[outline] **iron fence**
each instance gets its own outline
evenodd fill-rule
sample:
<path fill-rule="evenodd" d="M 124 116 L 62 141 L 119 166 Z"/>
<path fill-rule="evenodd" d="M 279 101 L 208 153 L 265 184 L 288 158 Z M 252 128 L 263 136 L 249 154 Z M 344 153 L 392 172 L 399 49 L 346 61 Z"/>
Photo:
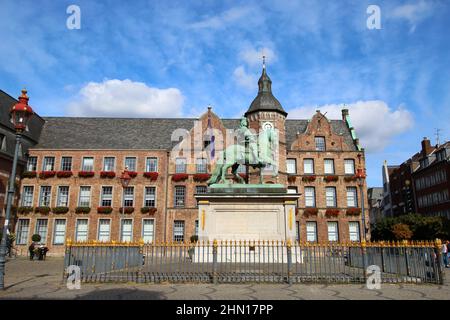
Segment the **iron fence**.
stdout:
<path fill-rule="evenodd" d="M 439 258 L 439 242 L 387 243 L 294 243 L 279 241 L 226 241 L 200 242 L 195 243 L 173 242 L 168 243 L 156 242 L 147 244 L 139 243 L 66 243 L 65 269 L 71 265 L 80 265 L 81 281 L 90 282 L 124 281 L 141 282 L 200 282 L 223 283 L 253 282 L 304 283 L 365 283 L 367 278 L 367 267 L 373 265 L 380 267 L 382 282 L 423 283 L 443 283 L 442 267 Z M 64 279 L 69 275 L 64 271 Z"/>

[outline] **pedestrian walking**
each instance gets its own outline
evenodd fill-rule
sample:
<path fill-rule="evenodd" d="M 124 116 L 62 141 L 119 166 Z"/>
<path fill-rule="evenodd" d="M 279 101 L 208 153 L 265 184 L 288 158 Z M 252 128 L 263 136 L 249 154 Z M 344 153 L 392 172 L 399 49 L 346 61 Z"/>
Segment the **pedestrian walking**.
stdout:
<path fill-rule="evenodd" d="M 449 241 L 444 241 L 441 248 L 441 252 L 443 259 L 444 266 L 447 268 L 449 267 L 448 262 L 448 247 Z"/>
<path fill-rule="evenodd" d="M 33 260 L 35 253 L 35 244 L 36 243 L 32 242 L 28 249 L 29 249 L 30 256 L 30 260 Z"/>

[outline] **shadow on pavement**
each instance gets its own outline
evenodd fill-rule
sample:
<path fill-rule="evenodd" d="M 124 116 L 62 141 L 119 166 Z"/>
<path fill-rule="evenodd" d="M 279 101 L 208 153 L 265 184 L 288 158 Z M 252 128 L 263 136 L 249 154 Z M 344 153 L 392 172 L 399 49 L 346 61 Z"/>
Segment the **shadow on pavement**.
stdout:
<path fill-rule="evenodd" d="M 116 288 L 118 289 L 96 290 L 88 293 L 77 297 L 76 300 L 167 300 L 166 296 L 160 292 L 134 289 L 126 289 Z"/>

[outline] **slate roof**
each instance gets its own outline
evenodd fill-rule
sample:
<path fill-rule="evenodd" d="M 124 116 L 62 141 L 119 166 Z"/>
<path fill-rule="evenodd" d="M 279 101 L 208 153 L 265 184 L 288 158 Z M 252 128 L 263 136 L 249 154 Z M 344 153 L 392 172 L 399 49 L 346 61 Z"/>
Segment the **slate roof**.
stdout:
<path fill-rule="evenodd" d="M 175 129 L 183 129 L 190 130 L 198 119 L 190 118 L 179 119 L 175 118 L 147 118 L 141 119 L 137 118 L 67 117 L 44 117 L 45 122 L 39 142 L 33 149 L 110 149 L 114 150 L 125 149 L 168 150 L 172 149 L 171 135 Z M 286 136 L 288 147 L 293 142 L 297 134 L 305 132 L 309 120 L 286 119 Z M 342 120 L 331 120 L 331 127 L 338 134 L 343 133 L 346 141 L 356 151 L 349 131 Z M 227 129 L 238 129 L 240 119 L 222 119 L 222 122 Z"/>

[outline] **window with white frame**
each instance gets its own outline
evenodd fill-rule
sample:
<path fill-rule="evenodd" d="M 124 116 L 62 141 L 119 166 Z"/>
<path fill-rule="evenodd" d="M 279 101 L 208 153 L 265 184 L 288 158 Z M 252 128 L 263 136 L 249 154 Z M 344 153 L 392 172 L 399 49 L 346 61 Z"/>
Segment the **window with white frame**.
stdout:
<path fill-rule="evenodd" d="M 195 220 L 195 235 L 198 236 L 199 226 L 199 220 Z"/>
<path fill-rule="evenodd" d="M 327 174 L 334 174 L 334 160 L 332 159 L 324 159 L 324 173 Z"/>
<path fill-rule="evenodd" d="M 325 137 L 315 137 L 315 141 L 316 151 L 324 151 L 326 150 L 325 141 Z"/>
<path fill-rule="evenodd" d="M 87 241 L 88 239 L 88 219 L 77 219 L 76 221 L 75 240 L 78 242 L 83 241 Z"/>
<path fill-rule="evenodd" d="M 203 158 L 199 158 L 197 159 L 196 160 L 196 172 L 199 173 L 207 173 L 207 159 Z"/>
<path fill-rule="evenodd" d="M 303 160 L 304 168 L 304 174 L 314 174 L 314 160 L 312 159 L 305 159 Z"/>
<path fill-rule="evenodd" d="M 66 156 L 61 158 L 61 165 L 60 167 L 61 171 L 71 171 L 72 169 L 72 157 L 71 157 Z"/>
<path fill-rule="evenodd" d="M 334 187 L 326 187 L 326 206 L 329 207 L 337 207 L 336 194 L 336 188 Z"/>
<path fill-rule="evenodd" d="M 92 157 L 83 157 L 82 162 L 82 171 L 94 171 L 94 158 Z"/>
<path fill-rule="evenodd" d="M 111 220 L 109 219 L 99 219 L 98 236 L 98 240 L 102 242 L 106 242 L 110 241 L 110 226 Z"/>
<path fill-rule="evenodd" d="M 29 228 L 30 220 L 28 219 L 19 219 L 17 224 L 16 235 L 16 244 L 21 245 L 27 244 L 28 240 Z"/>
<path fill-rule="evenodd" d="M 104 157 L 103 166 L 103 171 L 115 171 L 115 158 L 113 157 Z"/>
<path fill-rule="evenodd" d="M 356 207 L 358 206 L 357 195 L 357 191 L 356 187 L 347 187 L 347 206 L 350 207 Z"/>
<path fill-rule="evenodd" d="M 293 186 L 289 186 L 287 189 L 287 193 L 290 194 L 296 194 L 298 191 L 297 187 Z"/>
<path fill-rule="evenodd" d="M 315 188 L 313 187 L 305 187 L 305 207 L 314 207 L 316 206 L 315 201 Z"/>
<path fill-rule="evenodd" d="M 36 221 L 35 234 L 39 234 L 41 237 L 41 238 L 40 242 L 44 244 L 46 243 L 47 239 L 47 233 L 48 223 L 48 219 L 37 219 Z"/>
<path fill-rule="evenodd" d="M 136 157 L 126 157 L 125 160 L 125 167 L 127 167 L 129 171 L 136 171 L 136 164 L 137 162 Z"/>
<path fill-rule="evenodd" d="M 101 206 L 107 207 L 111 207 L 112 205 L 113 191 L 113 187 L 111 186 L 102 186 L 101 197 Z"/>
<path fill-rule="evenodd" d="M 184 207 L 185 205 L 185 186 L 175 186 L 175 197 L 174 206 L 177 207 Z"/>
<path fill-rule="evenodd" d="M 39 202 L 39 206 L 50 206 L 51 200 L 51 186 L 41 186 Z"/>
<path fill-rule="evenodd" d="M 64 244 L 65 240 L 66 228 L 66 219 L 55 219 L 54 223 L 54 227 L 53 244 L 58 245 Z"/>
<path fill-rule="evenodd" d="M 89 186 L 81 186 L 80 189 L 79 197 L 78 206 L 83 207 L 90 207 L 91 189 L 91 187 Z"/>
<path fill-rule="evenodd" d="M 288 159 L 286 160 L 287 172 L 289 174 L 296 174 L 296 159 Z"/>
<path fill-rule="evenodd" d="M 147 207 L 156 207 L 156 187 L 145 187 L 144 198 L 144 206 Z"/>
<path fill-rule="evenodd" d="M 359 241 L 360 239 L 359 222 L 355 221 L 350 221 L 349 224 L 349 237 L 350 241 Z"/>
<path fill-rule="evenodd" d="M 156 157 L 147 157 L 146 160 L 146 172 L 157 172 L 158 170 L 158 162 Z"/>
<path fill-rule="evenodd" d="M 28 157 L 26 170 L 29 171 L 36 171 L 37 169 L 37 157 L 35 156 L 32 156 Z"/>
<path fill-rule="evenodd" d="M 306 231 L 307 241 L 310 242 L 316 242 L 317 240 L 317 223 L 313 221 L 308 221 L 310 222 L 306 222 Z"/>
<path fill-rule="evenodd" d="M 338 241 L 339 237 L 338 236 L 338 222 L 327 222 L 328 234 L 328 241 Z"/>
<path fill-rule="evenodd" d="M 43 162 L 43 171 L 54 171 L 55 158 L 53 157 L 44 157 Z"/>
<path fill-rule="evenodd" d="M 25 186 L 23 187 L 22 198 L 22 206 L 26 206 L 30 207 L 33 206 L 33 202 L 34 186 Z"/>
<path fill-rule="evenodd" d="M 184 234 L 185 226 L 185 222 L 180 220 L 176 220 L 175 222 L 174 220 L 173 235 L 173 241 L 178 241 L 183 242 L 184 240 Z"/>
<path fill-rule="evenodd" d="M 132 240 L 132 219 L 122 219 L 121 222 L 121 241 L 124 242 L 131 242 Z"/>
<path fill-rule="evenodd" d="M 124 196 L 124 207 L 133 207 L 134 205 L 134 187 L 127 187 L 123 189 Z"/>
<path fill-rule="evenodd" d="M 186 173 L 186 159 L 184 158 L 176 158 L 176 165 L 175 172 L 178 173 Z"/>
<path fill-rule="evenodd" d="M 58 189 L 57 202 L 56 206 L 59 207 L 68 207 L 69 193 L 69 186 L 59 186 Z"/>
<path fill-rule="evenodd" d="M 154 238 L 154 220 L 152 219 L 145 219 L 143 220 L 142 229 L 142 236 L 144 243 L 149 243 L 153 242 Z"/>
<path fill-rule="evenodd" d="M 352 159 L 345 159 L 344 162 L 344 166 L 345 174 L 355 174 L 355 161 Z"/>

